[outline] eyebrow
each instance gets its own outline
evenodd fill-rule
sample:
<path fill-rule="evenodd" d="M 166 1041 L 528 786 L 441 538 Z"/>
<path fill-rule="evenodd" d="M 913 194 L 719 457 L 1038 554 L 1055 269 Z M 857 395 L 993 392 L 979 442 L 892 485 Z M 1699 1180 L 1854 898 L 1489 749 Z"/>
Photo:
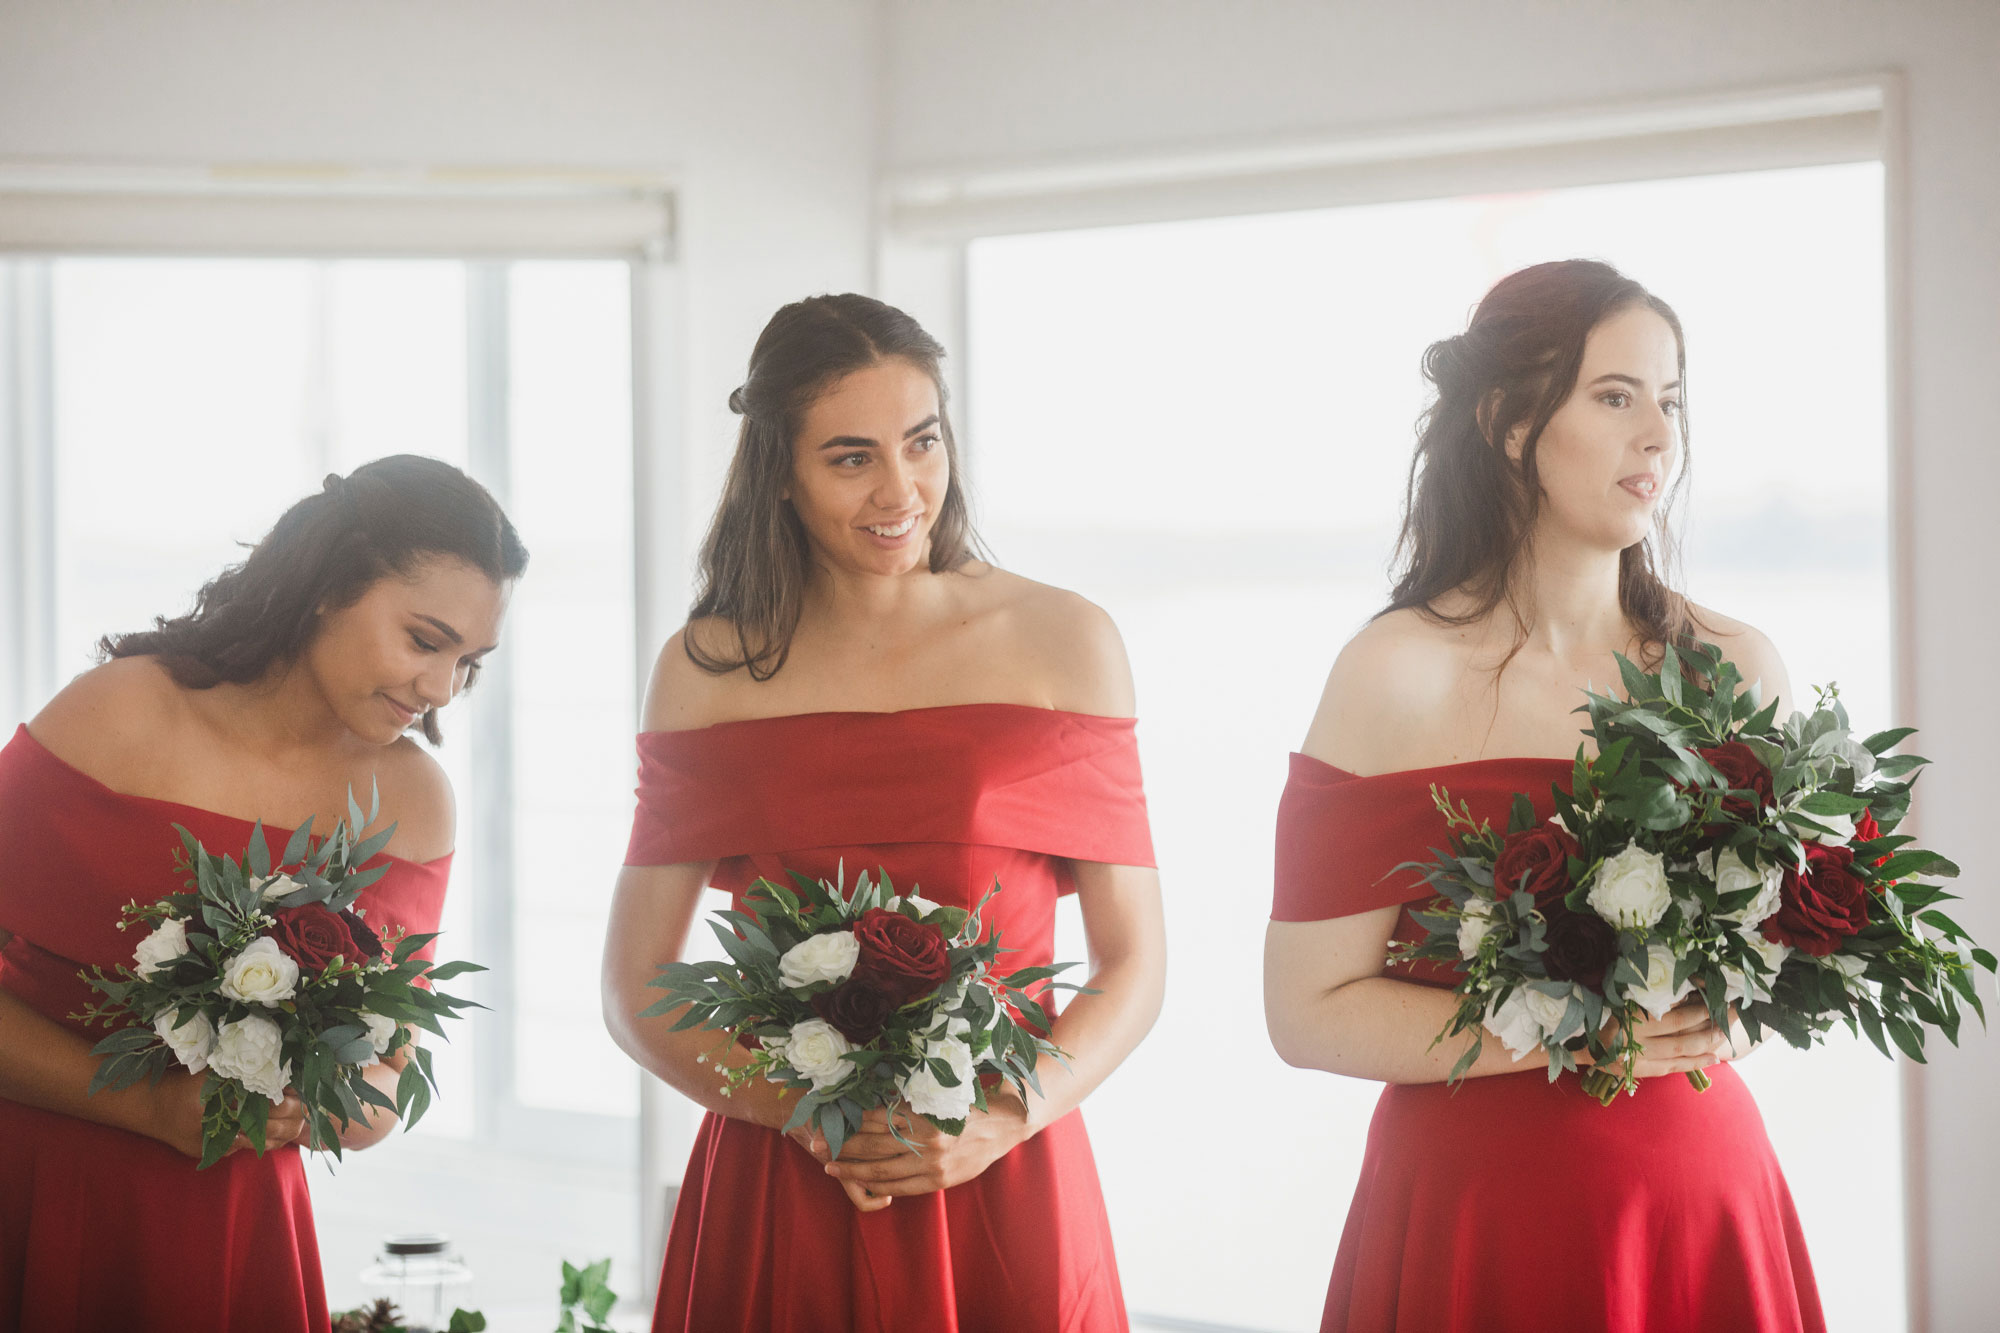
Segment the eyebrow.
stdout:
<path fill-rule="evenodd" d="M 1610 373 L 1598 377 L 1590 383 L 1594 386 L 1608 381 L 1626 384 L 1636 390 L 1644 388 L 1641 379 L 1620 373 Z M 1670 391 L 1682 387 L 1679 379 L 1662 386 L 1662 392 Z"/>
<path fill-rule="evenodd" d="M 879 442 L 871 438 L 848 435 L 834 437 L 826 441 L 819 447 L 820 451 L 865 447 L 874 448 Z M 938 415 L 933 415 L 904 431 L 903 438 L 907 440 L 941 423 Z"/>

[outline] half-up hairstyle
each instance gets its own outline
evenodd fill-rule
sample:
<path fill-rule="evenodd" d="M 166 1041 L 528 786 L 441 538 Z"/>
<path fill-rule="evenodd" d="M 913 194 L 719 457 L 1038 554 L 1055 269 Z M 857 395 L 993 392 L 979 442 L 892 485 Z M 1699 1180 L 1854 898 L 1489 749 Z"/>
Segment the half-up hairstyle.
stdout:
<path fill-rule="evenodd" d="M 1502 278 L 1481 301 L 1465 332 L 1431 344 L 1423 357 L 1423 372 L 1437 396 L 1419 420 L 1419 437 L 1407 485 L 1404 517 L 1396 549 L 1392 599 L 1382 613 L 1410 608 L 1439 623 L 1464 624 L 1483 618 L 1504 602 L 1514 611 L 1524 639 L 1534 612 L 1518 603 L 1515 582 L 1542 499 L 1536 449 L 1546 426 L 1574 391 L 1589 333 L 1609 317 L 1639 305 L 1664 318 L 1676 338 L 1678 370 L 1685 385 L 1685 348 L 1681 324 L 1671 307 L 1607 263 L 1570 259 L 1536 265 Z M 1696 627 L 1685 598 L 1668 584 L 1678 558 L 1669 515 L 1688 473 L 1686 407 L 1678 424 L 1683 462 L 1646 538 L 1620 553 L 1620 607 L 1653 654 L 1663 645 L 1688 643 Z M 1438 600 L 1456 591 L 1471 596 L 1472 608 L 1455 616 L 1438 611 Z M 1511 430 L 1526 424 L 1518 463 L 1510 459 L 1504 444 Z"/>
<path fill-rule="evenodd" d="M 409 575 L 425 558 L 456 558 L 503 585 L 524 573 L 529 556 L 512 524 L 487 490 L 456 467 L 431 458 L 398 454 L 364 464 L 347 477 L 328 475 L 320 492 L 294 503 L 240 563 L 229 567 L 201 588 L 192 611 L 176 618 L 157 617 L 151 630 L 105 636 L 98 644 L 99 660 L 153 654 L 183 688 L 198 689 L 257 681 L 271 668 L 296 660 L 318 632 L 321 613 L 349 607 L 383 577 Z M 434 746 L 442 740 L 434 709 L 421 714 L 422 732 Z"/>
<path fill-rule="evenodd" d="M 810 568 L 810 548 L 805 529 L 784 494 L 792 479 L 794 439 L 813 400 L 843 377 L 894 358 L 906 361 L 929 376 L 935 386 L 950 480 L 929 537 L 929 568 L 934 574 L 959 569 L 979 550 L 962 484 L 941 366 L 945 349 L 909 315 L 876 299 L 856 294 L 819 295 L 781 307 L 766 325 L 752 350 L 746 382 L 729 396 L 729 407 L 743 418 L 721 498 L 700 553 L 697 594 L 689 618 L 717 617 L 727 622 L 735 644 L 723 652 L 684 633 L 684 651 L 698 667 L 718 675 L 744 667 L 755 680 L 768 680 L 784 666 L 801 614 Z"/>

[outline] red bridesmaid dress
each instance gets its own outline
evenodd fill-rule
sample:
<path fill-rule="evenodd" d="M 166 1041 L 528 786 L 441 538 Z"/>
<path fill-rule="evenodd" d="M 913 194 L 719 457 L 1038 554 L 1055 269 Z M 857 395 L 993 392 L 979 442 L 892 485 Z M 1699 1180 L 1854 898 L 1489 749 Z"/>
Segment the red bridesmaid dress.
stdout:
<path fill-rule="evenodd" d="M 260 1156 L 242 1149 L 205 1171 L 169 1146 L 134 1133 L 0 1099 L 0 1333 L 324 1333 L 330 1322 L 303 1162 L 295 1145 Z M 214 851 L 240 855 L 253 830 L 250 822 L 169 801 L 120 794 L 62 761 L 21 727 L 0 754 L 0 926 L 14 935 L 0 955 L 0 987 L 53 1020 L 95 1040 L 103 1035 L 71 1020 L 94 996 L 76 975 L 80 967 L 131 964 L 136 937 L 117 929 L 122 905 L 179 891 L 177 822 Z M 449 857 L 421 865 L 390 858 L 390 870 L 358 900 L 374 928 L 433 932 L 441 915 Z M 266 830 L 275 856 L 290 831 Z"/>
<path fill-rule="evenodd" d="M 807 714 L 640 735 L 641 798 L 627 863 L 646 866 L 718 859 L 713 885 L 736 897 L 758 876 L 781 880 L 786 869 L 821 878 L 884 867 L 897 889 L 968 907 L 997 881 L 1003 887 L 986 910 L 1015 967 L 1050 962 L 1057 895 L 1073 890 L 1071 860 L 1151 866 L 1152 852 L 1131 721 L 996 703 L 892 712 Z M 1033 1329 L 1105 1333 L 1128 1328 L 1106 1212 L 1081 1114 L 1070 1113 L 963 1184 L 862 1215 L 808 1153 L 778 1132 L 709 1113 L 701 1124 L 672 1222 L 653 1325 L 655 1331 L 943 1333 Z"/>
<path fill-rule="evenodd" d="M 1334 1267 L 1321 1330 L 1351 1333 L 1543 1333 L 1553 1329 L 1604 1333 L 1816 1333 L 1824 1327 L 1813 1274 L 1793 1204 L 1753 1099 L 1733 1068 L 1711 1067 L 1712 1087 L 1699 1094 L 1681 1077 L 1658 1077 L 1606 1109 L 1582 1091 L 1573 1073 L 1550 1084 L 1543 1068 L 1446 1084 L 1387 1085 L 1373 1115 L 1360 1175 Z M 1528 793 L 1542 817 L 1552 813 L 1551 784 L 1570 777 L 1569 760 L 1502 758 L 1360 778 L 1295 753 L 1278 820 L 1274 921 L 1326 920 L 1432 896 L 1415 873 L 1394 868 L 1445 845 L 1446 828 L 1429 792 L 1434 782 L 1502 828 L 1515 792 Z M 1388 976 L 1449 989 L 1458 977 L 1449 967 L 1426 963 L 1389 968 Z M 1421 939 L 1422 931 L 1405 911 L 1392 938 Z"/>

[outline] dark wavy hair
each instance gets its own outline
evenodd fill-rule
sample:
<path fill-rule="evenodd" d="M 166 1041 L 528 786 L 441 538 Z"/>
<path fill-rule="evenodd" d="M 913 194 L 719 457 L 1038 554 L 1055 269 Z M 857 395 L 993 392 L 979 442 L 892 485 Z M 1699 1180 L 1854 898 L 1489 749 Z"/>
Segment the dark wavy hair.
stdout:
<path fill-rule="evenodd" d="M 699 556 L 698 590 L 689 618 L 717 617 L 730 623 L 735 650 L 721 653 L 689 633 L 683 636 L 684 650 L 697 666 L 716 675 L 745 667 L 753 679 L 768 680 L 784 666 L 802 612 L 811 559 L 807 534 L 784 493 L 792 478 L 795 437 L 810 403 L 840 378 L 891 359 L 902 359 L 926 373 L 935 385 L 950 480 L 930 534 L 929 569 L 934 573 L 959 569 L 980 550 L 962 483 L 941 368 L 944 348 L 909 315 L 880 301 L 857 294 L 818 295 L 782 307 L 770 319 L 753 347 L 746 382 L 729 396 L 729 407 L 743 418 L 722 495 Z"/>
<path fill-rule="evenodd" d="M 487 490 L 458 468 L 431 458 L 398 454 L 364 464 L 348 476 L 328 475 L 320 492 L 293 503 L 241 562 L 226 569 L 199 589 L 193 610 L 177 618 L 158 617 L 150 630 L 105 636 L 98 644 L 99 660 L 155 655 L 177 683 L 192 690 L 257 680 L 274 667 L 297 659 L 318 632 L 320 612 L 349 607 L 383 577 L 407 575 L 426 557 L 456 557 L 501 584 L 522 576 L 529 555 L 510 521 Z M 421 714 L 422 733 L 434 745 L 442 740 L 434 709 Z"/>
<path fill-rule="evenodd" d="M 1570 259 L 1536 265 L 1504 277 L 1481 300 L 1465 332 L 1433 343 L 1423 356 L 1423 372 L 1437 394 L 1421 417 L 1395 556 L 1393 597 L 1381 613 L 1410 608 L 1438 623 L 1464 624 L 1483 618 L 1504 602 L 1515 613 L 1524 641 L 1531 611 L 1517 602 L 1515 580 L 1542 497 L 1536 446 L 1549 422 L 1575 389 L 1587 337 L 1605 319 L 1638 305 L 1661 315 L 1675 334 L 1679 375 L 1685 387 L 1685 346 L 1681 323 L 1669 305 L 1606 263 Z M 1620 553 L 1619 596 L 1622 610 L 1654 654 L 1665 644 L 1685 645 L 1698 627 L 1686 599 L 1669 585 L 1679 555 L 1669 517 L 1689 472 L 1687 418 L 1684 405 L 1679 426 L 1683 463 L 1645 538 Z M 1455 591 L 1471 595 L 1472 609 L 1451 616 L 1440 611 L 1436 601 Z M 1509 431 L 1526 423 L 1518 464 L 1504 448 Z"/>

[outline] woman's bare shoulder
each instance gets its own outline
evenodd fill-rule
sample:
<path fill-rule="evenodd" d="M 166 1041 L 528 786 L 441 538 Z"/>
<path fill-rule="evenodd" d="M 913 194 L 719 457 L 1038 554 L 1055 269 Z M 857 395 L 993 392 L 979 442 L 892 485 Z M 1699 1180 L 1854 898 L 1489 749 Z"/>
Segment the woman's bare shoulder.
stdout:
<path fill-rule="evenodd" d="M 1463 682 L 1473 650 L 1471 630 L 1437 622 L 1409 608 L 1381 614 L 1361 629 L 1340 652 L 1331 669 L 1302 752 L 1353 772 L 1379 772 L 1400 768 L 1420 739 L 1432 733 Z"/>
<path fill-rule="evenodd" d="M 185 690 L 156 658 L 136 655 L 103 663 L 76 676 L 30 720 L 29 729 L 40 743 L 72 765 L 99 778 L 121 777 L 133 763 L 170 746 L 191 718 Z"/>
<path fill-rule="evenodd" d="M 388 850 L 395 855 L 418 863 L 437 859 L 455 850 L 455 797 L 440 761 L 413 737 L 406 736 L 389 745 L 376 763 L 370 776 L 381 798 L 380 824 L 395 823 L 396 829 Z M 371 802 L 371 792 L 355 782 L 351 793 L 365 813 Z M 465 719 L 456 719 L 462 729 Z M 454 739 L 448 734 L 446 745 Z"/>
<path fill-rule="evenodd" d="M 985 613 L 995 621 L 1012 654 L 1034 676 L 1034 691 L 1045 695 L 1048 705 L 1064 711 L 1121 717 L 1132 716 L 1136 706 L 1128 655 L 1114 620 L 1103 608 L 1075 592 L 988 566 L 977 576 L 984 584 Z"/>
<path fill-rule="evenodd" d="M 660 651 L 650 676 L 640 724 L 647 731 L 692 730 L 726 718 L 728 698 L 751 682 L 745 667 L 721 673 L 713 672 L 698 663 L 689 648 L 710 660 L 729 660 L 743 651 L 734 623 L 724 618 L 712 616 L 689 622 L 668 639 Z"/>
<path fill-rule="evenodd" d="M 1716 645 L 1722 652 L 1725 659 L 1735 664 L 1744 683 L 1758 685 L 1761 699 L 1768 703 L 1774 696 L 1782 699 L 1784 712 L 1798 706 L 1784 662 L 1772 640 L 1752 625 L 1707 608 L 1690 604 L 1696 637 Z"/>

